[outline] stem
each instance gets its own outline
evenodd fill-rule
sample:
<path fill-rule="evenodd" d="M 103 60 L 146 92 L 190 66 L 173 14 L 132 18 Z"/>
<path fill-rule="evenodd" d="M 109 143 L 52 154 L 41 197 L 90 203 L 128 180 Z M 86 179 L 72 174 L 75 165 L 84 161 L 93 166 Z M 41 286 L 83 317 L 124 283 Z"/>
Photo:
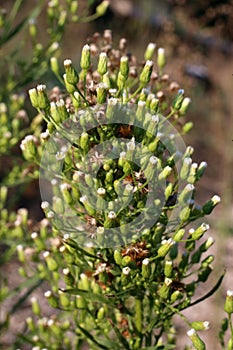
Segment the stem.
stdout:
<path fill-rule="evenodd" d="M 231 334 L 231 338 L 233 344 L 233 326 L 231 316 L 231 314 L 228 314 L 228 318 Z"/>
<path fill-rule="evenodd" d="M 138 333 L 139 333 L 134 344 L 134 349 L 138 349 L 141 347 L 142 337 L 142 300 L 137 298 L 135 300 L 135 325 Z"/>
<path fill-rule="evenodd" d="M 143 87 L 141 84 L 138 89 L 126 100 L 126 104 L 127 103 L 136 96 L 138 95 L 136 94 L 139 94 L 143 88 Z"/>

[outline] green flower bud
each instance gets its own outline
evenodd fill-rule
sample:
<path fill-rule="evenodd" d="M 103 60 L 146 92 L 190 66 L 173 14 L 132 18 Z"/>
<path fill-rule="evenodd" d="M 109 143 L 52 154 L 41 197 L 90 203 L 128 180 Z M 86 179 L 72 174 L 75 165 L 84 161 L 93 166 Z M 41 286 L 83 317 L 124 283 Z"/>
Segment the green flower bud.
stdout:
<path fill-rule="evenodd" d="M 206 348 L 205 344 L 204 343 L 196 332 L 194 328 L 190 329 L 187 333 L 187 334 L 191 340 L 196 350 L 205 350 Z"/>
<path fill-rule="evenodd" d="M 140 96 L 139 94 L 139 99 L 138 104 L 140 101 L 145 102 L 146 101 L 149 91 L 148 89 L 144 88 L 141 90 Z"/>
<path fill-rule="evenodd" d="M 122 260 L 122 256 L 119 250 L 116 249 L 114 252 L 114 259 L 116 263 L 116 264 L 121 265 Z"/>
<path fill-rule="evenodd" d="M 228 290 L 227 293 L 224 307 L 224 311 L 229 314 L 232 314 L 233 312 L 233 292 L 232 290 Z"/>
<path fill-rule="evenodd" d="M 170 238 L 167 240 L 163 240 L 161 243 L 161 245 L 158 250 L 157 255 L 160 257 L 165 257 L 170 250 L 172 246 L 173 246 L 175 242 Z"/>
<path fill-rule="evenodd" d="M 60 74 L 59 72 L 59 68 L 58 61 L 56 57 L 51 57 L 50 60 L 50 66 L 52 71 L 55 75 L 59 75 Z"/>
<path fill-rule="evenodd" d="M 149 43 L 147 47 L 144 55 L 144 59 L 147 60 L 151 60 L 153 56 L 155 51 L 156 45 L 155 43 Z"/>
<path fill-rule="evenodd" d="M 77 109 L 80 107 L 82 100 L 81 96 L 78 91 L 74 91 L 73 95 L 71 95 L 72 103 L 74 108 Z"/>
<path fill-rule="evenodd" d="M 159 138 L 156 137 L 148 146 L 149 151 L 153 153 L 157 150 L 159 143 L 160 139 L 159 141 Z"/>
<path fill-rule="evenodd" d="M 73 69 L 72 61 L 70 59 L 66 59 L 65 61 L 64 59 L 64 64 L 65 72 L 66 76 L 65 77 L 68 84 L 75 85 L 78 83 L 79 79 L 78 75 L 74 68 Z"/>
<path fill-rule="evenodd" d="M 64 183 L 60 185 L 60 189 L 62 193 L 64 199 L 67 204 L 71 204 L 73 203 L 73 199 L 71 193 L 72 189 L 71 185 L 67 183 Z"/>
<path fill-rule="evenodd" d="M 76 85 L 68 83 L 66 74 L 63 74 L 63 78 L 67 92 L 71 94 L 74 94 L 76 90 Z"/>
<path fill-rule="evenodd" d="M 132 194 L 132 193 L 134 189 L 134 188 L 131 184 L 127 184 L 125 187 L 124 191 L 123 192 L 123 196 L 122 200 L 124 201 L 125 200 L 127 201 L 130 200 L 128 199 L 133 197 L 128 197 Z"/>
<path fill-rule="evenodd" d="M 136 115 L 137 120 L 140 122 L 142 122 L 143 121 L 145 117 L 145 113 L 146 103 L 145 101 L 138 101 Z"/>
<path fill-rule="evenodd" d="M 23 266 L 20 266 L 18 269 L 18 271 L 19 275 L 27 279 L 29 278 L 28 274 L 26 270 Z"/>
<path fill-rule="evenodd" d="M 192 163 L 192 159 L 188 157 L 187 157 L 185 158 L 184 158 L 180 172 L 180 177 L 182 180 L 186 180 L 188 178 L 190 170 Z"/>
<path fill-rule="evenodd" d="M 205 252 L 206 251 L 214 244 L 214 240 L 213 237 L 209 237 L 200 247 L 201 252 Z"/>
<path fill-rule="evenodd" d="M 198 273 L 198 282 L 204 282 L 202 283 L 206 282 L 210 274 L 213 270 L 212 266 L 207 265 L 207 266 Z"/>
<path fill-rule="evenodd" d="M 48 290 L 50 291 L 46 291 L 44 294 L 44 295 L 48 302 L 50 306 L 54 308 L 58 308 L 59 305 L 58 300 L 53 294 L 52 291 Z"/>
<path fill-rule="evenodd" d="M 134 262 L 130 256 L 128 255 L 127 255 L 123 257 L 121 261 L 121 265 L 125 267 L 128 266 L 133 267 L 131 266 L 135 263 Z"/>
<path fill-rule="evenodd" d="M 165 53 L 165 52 L 164 48 L 160 48 L 158 49 L 157 58 L 157 64 L 160 70 L 162 71 L 166 64 Z"/>
<path fill-rule="evenodd" d="M 66 108 L 65 103 L 63 99 L 60 99 L 60 100 L 56 102 L 57 112 L 58 110 L 59 117 L 61 121 L 62 122 L 67 119 L 69 118 L 69 114 Z"/>
<path fill-rule="evenodd" d="M 149 93 L 146 100 L 146 107 L 149 109 L 150 104 L 152 99 L 155 98 L 155 94 L 151 93 Z"/>
<path fill-rule="evenodd" d="M 165 180 L 171 173 L 172 172 L 172 168 L 168 166 L 165 166 L 163 170 L 162 170 L 158 176 L 158 178 L 161 182 L 161 180 Z"/>
<path fill-rule="evenodd" d="M 232 350 L 233 348 L 233 339 L 231 338 L 230 338 L 227 344 L 227 350 Z"/>
<path fill-rule="evenodd" d="M 50 137 L 50 133 L 48 129 L 45 130 L 47 131 L 45 131 L 40 134 L 40 138 L 42 143 L 46 143 Z"/>
<path fill-rule="evenodd" d="M 34 19 L 30 19 L 32 20 L 29 20 L 29 33 L 30 35 L 33 40 L 36 39 L 37 33 L 37 28 L 35 24 L 35 20 Z"/>
<path fill-rule="evenodd" d="M 90 46 L 89 45 L 85 45 L 82 50 L 80 66 L 82 69 L 86 71 L 90 68 L 91 62 Z"/>
<path fill-rule="evenodd" d="M 38 85 L 37 88 L 37 94 L 38 108 L 41 109 L 46 109 L 50 108 L 50 103 L 48 97 L 46 93 L 46 86 L 44 85 Z"/>
<path fill-rule="evenodd" d="M 60 325 L 61 327 L 60 323 L 59 325 L 53 320 L 55 319 L 50 319 L 47 321 L 47 325 L 50 329 L 50 332 L 54 334 L 55 336 L 59 337 L 61 333 L 61 330 Z"/>
<path fill-rule="evenodd" d="M 107 98 L 108 86 L 107 84 L 102 82 L 102 83 L 99 84 L 96 90 L 97 92 L 97 103 L 101 104 L 105 103 Z"/>
<path fill-rule="evenodd" d="M 103 16 L 106 12 L 109 6 L 109 0 L 104 0 L 103 2 L 99 4 L 96 8 L 96 14 L 99 16 Z"/>
<path fill-rule="evenodd" d="M 86 306 L 86 301 L 82 296 L 78 295 L 76 295 L 75 302 L 76 308 L 81 309 L 86 309 L 87 305 Z"/>
<path fill-rule="evenodd" d="M 59 300 L 62 307 L 66 308 L 70 306 L 70 299 L 69 295 L 61 290 L 58 291 L 59 295 Z"/>
<path fill-rule="evenodd" d="M 183 127 L 182 128 L 182 132 L 185 134 L 189 133 L 192 128 L 193 128 L 194 124 L 194 123 L 190 121 L 190 122 L 185 123 Z"/>
<path fill-rule="evenodd" d="M 88 151 L 89 147 L 90 140 L 89 139 L 89 134 L 87 132 L 83 132 L 80 137 L 80 141 L 79 142 L 81 149 L 85 151 L 86 152 Z"/>
<path fill-rule="evenodd" d="M 194 152 L 194 148 L 191 146 L 187 146 L 185 153 L 183 157 L 186 158 L 186 157 L 190 158 L 193 154 Z"/>
<path fill-rule="evenodd" d="M 59 43 L 57 42 L 53 42 L 48 48 L 46 53 L 49 57 L 58 51 L 59 47 Z"/>
<path fill-rule="evenodd" d="M 153 69 L 153 61 L 147 60 L 145 66 L 144 66 L 139 78 L 140 81 L 142 85 L 143 86 L 147 85 L 149 83 L 150 79 Z"/>
<path fill-rule="evenodd" d="M 163 299 L 168 299 L 171 289 L 172 279 L 168 278 L 165 278 L 163 285 L 161 286 L 158 292 L 159 296 Z"/>
<path fill-rule="evenodd" d="M 117 98 L 111 98 L 109 99 L 108 100 L 106 114 L 106 116 L 107 120 L 111 121 L 112 117 L 114 119 L 116 111 L 117 111 L 117 106 L 118 102 Z"/>
<path fill-rule="evenodd" d="M 111 81 L 109 77 L 109 73 L 107 71 L 107 73 L 103 75 L 102 80 L 103 83 L 106 84 L 106 85 L 109 89 L 111 86 Z"/>
<path fill-rule="evenodd" d="M 22 151 L 25 158 L 25 159 L 29 160 L 33 160 L 38 158 L 38 148 L 36 144 L 37 142 L 37 138 L 33 135 L 27 135 L 22 141 L 20 145 L 20 147 Z"/>
<path fill-rule="evenodd" d="M 100 53 L 99 58 L 97 70 L 100 75 L 102 76 L 107 73 L 108 67 L 108 58 L 106 53 L 105 52 L 101 52 L 103 53 Z"/>
<path fill-rule="evenodd" d="M 183 222 L 184 222 L 188 220 L 190 215 L 191 210 L 190 209 L 190 208 L 186 206 L 186 207 L 183 208 L 180 212 L 179 217 L 182 223 Z"/>
<path fill-rule="evenodd" d="M 166 260 L 165 263 L 164 269 L 164 273 L 165 277 L 170 278 L 172 276 L 173 270 L 173 266 L 172 261 L 168 260 Z"/>
<path fill-rule="evenodd" d="M 94 216 L 96 213 L 95 209 L 90 205 L 92 204 L 89 204 L 88 199 L 86 195 L 83 196 L 79 198 L 81 199 L 79 199 L 80 201 L 84 206 L 86 210 L 89 215 Z"/>
<path fill-rule="evenodd" d="M 153 98 L 150 103 L 149 109 L 150 109 L 152 113 L 155 113 L 159 111 L 159 99 L 157 98 Z"/>
<path fill-rule="evenodd" d="M 214 261 L 215 257 L 214 255 L 208 255 L 201 263 L 201 267 L 206 267 L 208 266 Z"/>
<path fill-rule="evenodd" d="M 198 165 L 196 164 L 198 163 L 192 163 L 189 174 L 187 180 L 188 182 L 192 184 L 195 183 L 196 179 L 196 174 Z"/>
<path fill-rule="evenodd" d="M 128 57 L 126 56 L 122 56 L 120 60 L 120 72 L 124 79 L 127 80 L 129 71 L 129 66 Z"/>
<path fill-rule="evenodd" d="M 27 317 L 26 319 L 26 323 L 29 330 L 33 332 L 37 329 L 36 328 L 34 320 L 33 321 L 32 317 Z"/>
<path fill-rule="evenodd" d="M 158 132 L 157 131 L 159 120 L 159 116 L 157 115 L 152 115 L 150 119 L 150 122 L 147 128 L 146 134 L 148 137 L 152 137 L 152 139 L 154 139 L 154 135 Z"/>
<path fill-rule="evenodd" d="M 149 258 L 145 258 L 142 262 L 142 276 L 147 279 L 150 278 L 151 274 L 151 267 L 150 260 Z"/>
<path fill-rule="evenodd" d="M 54 258 L 52 258 L 49 251 L 47 251 L 43 253 L 43 256 L 45 260 L 49 270 L 52 271 L 57 271 L 58 269 L 58 265 Z"/>
<path fill-rule="evenodd" d="M 189 199 L 190 201 L 190 199 L 195 188 L 193 184 L 187 184 L 180 194 L 178 199 L 179 201 L 179 203 L 186 204 Z"/>
<path fill-rule="evenodd" d="M 197 181 L 201 178 L 204 173 L 204 171 L 205 171 L 207 167 L 207 163 L 203 161 L 204 162 L 201 162 L 197 170 L 196 175 L 196 179 Z"/>
<path fill-rule="evenodd" d="M 66 285 L 70 286 L 74 286 L 75 282 L 75 278 L 74 277 L 70 271 L 70 269 L 69 268 L 65 268 L 61 271 L 63 272 L 63 277 L 66 284 Z M 64 251 L 61 252 L 64 253 Z"/>
<path fill-rule="evenodd" d="M 131 271 L 130 267 L 127 266 L 122 269 L 121 280 L 123 286 L 127 285 L 130 281 L 131 277 L 130 279 L 130 273 Z"/>
<path fill-rule="evenodd" d="M 125 86 L 126 78 L 121 74 L 123 73 L 119 72 L 117 78 L 117 86 L 119 90 L 123 90 Z"/>
<path fill-rule="evenodd" d="M 1 210 L 3 208 L 6 201 L 7 195 L 7 193 L 8 191 L 6 186 L 1 186 L 0 189 L 0 206 Z"/>
<path fill-rule="evenodd" d="M 101 294 L 102 292 L 100 285 L 93 280 L 91 282 L 91 289 L 94 294 Z"/>
<path fill-rule="evenodd" d="M 185 230 L 183 229 L 181 229 L 176 232 L 175 233 L 172 238 L 175 242 L 178 242 L 183 239 L 183 238 L 185 234 Z"/>
<path fill-rule="evenodd" d="M 62 28 L 62 26 L 63 28 L 65 24 L 67 19 L 67 11 L 64 10 L 59 13 L 58 23 L 58 27 Z"/>
<path fill-rule="evenodd" d="M 208 330 L 210 327 L 210 322 L 206 321 L 196 321 L 191 323 L 191 327 L 196 331 Z"/>
<path fill-rule="evenodd" d="M 36 297 L 32 297 L 30 300 L 32 306 L 32 310 L 35 315 L 40 316 L 41 312 L 41 310 L 40 306 Z"/>
<path fill-rule="evenodd" d="M 202 210 L 205 215 L 209 215 L 218 203 L 220 203 L 221 199 L 218 195 L 214 195 L 210 200 L 206 202 L 202 208 Z"/>
<path fill-rule="evenodd" d="M 181 115 L 185 115 L 188 109 L 191 102 L 191 99 L 189 97 L 185 97 L 182 102 L 181 106 L 179 110 L 179 112 Z"/>
<path fill-rule="evenodd" d="M 38 94 L 36 89 L 34 88 L 33 88 L 29 90 L 29 95 L 32 106 L 36 108 L 39 108 L 38 103 Z"/>
<path fill-rule="evenodd" d="M 74 15 L 77 13 L 78 9 L 78 4 L 79 6 L 78 1 L 74 0 L 75 1 L 71 1 L 70 6 L 70 13 Z"/>
<path fill-rule="evenodd" d="M 38 251 L 42 251 L 45 247 L 45 243 L 43 239 L 40 237 L 39 237 L 37 232 L 33 232 L 31 235 L 32 240 L 34 241 L 38 249 Z"/>
<path fill-rule="evenodd" d="M 80 275 L 80 279 L 78 283 L 79 288 L 85 291 L 89 291 L 90 289 L 90 282 L 88 277 L 85 273 L 81 273 Z"/>
<path fill-rule="evenodd" d="M 209 231 L 210 226 L 208 224 L 204 223 L 202 223 L 198 228 L 191 233 L 191 238 L 194 240 L 199 240 L 208 229 Z"/>
<path fill-rule="evenodd" d="M 171 295 L 170 300 L 171 300 L 171 304 L 175 303 L 175 302 L 183 297 L 183 293 L 182 293 L 178 290 L 174 291 Z"/>
<path fill-rule="evenodd" d="M 111 210 L 108 214 L 104 222 L 104 227 L 109 228 L 114 227 L 114 225 L 116 221 L 117 216 L 115 212 L 116 211 Z"/>
<path fill-rule="evenodd" d="M 98 321 L 102 321 L 105 317 L 105 309 L 106 308 L 102 307 L 98 310 L 97 315 L 97 319 Z"/>
<path fill-rule="evenodd" d="M 184 98 L 184 91 L 183 89 L 179 89 L 178 92 L 178 93 L 172 105 L 173 109 L 177 110 L 178 111 L 179 111 L 182 105 Z"/>
<path fill-rule="evenodd" d="M 145 170 L 144 171 L 146 179 L 150 181 L 155 175 L 157 168 L 158 158 L 154 156 L 151 156 L 149 160 L 148 164 Z"/>
<path fill-rule="evenodd" d="M 88 187 L 93 188 L 95 185 L 93 177 L 91 174 L 85 174 L 84 179 L 85 177 L 85 183 L 86 183 Z"/>
<path fill-rule="evenodd" d="M 23 263 L 25 262 L 25 254 L 24 249 L 22 245 L 17 245 L 17 249 L 18 257 L 19 261 Z"/>

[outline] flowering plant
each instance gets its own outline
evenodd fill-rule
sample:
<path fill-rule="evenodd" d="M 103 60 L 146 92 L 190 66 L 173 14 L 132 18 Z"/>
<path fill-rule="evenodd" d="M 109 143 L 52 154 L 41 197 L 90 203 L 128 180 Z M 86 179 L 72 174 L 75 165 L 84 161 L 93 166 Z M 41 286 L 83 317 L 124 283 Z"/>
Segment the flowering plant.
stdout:
<path fill-rule="evenodd" d="M 196 185 L 205 171 L 206 163 L 197 164 L 192 161 L 193 148 L 185 145 L 181 136 L 191 129 L 193 123 L 183 121 L 190 102 L 181 88 L 164 71 L 166 61 L 164 48 L 158 48 L 156 63 L 152 60 L 157 48 L 153 42 L 149 44 L 144 55 L 145 63 L 139 64 L 133 55 L 127 55 L 127 44 L 124 38 L 120 40 L 118 48 L 113 49 L 111 31 L 106 30 L 102 36 L 95 34 L 83 48 L 80 62 L 81 72 L 77 72 L 70 59 L 65 59 L 63 81 L 66 93 L 56 87 L 52 93 L 52 100 L 48 97 L 45 84 L 29 91 L 31 102 L 47 122 L 47 128 L 38 139 L 29 135 L 22 141 L 21 148 L 26 159 L 40 164 L 42 207 L 52 226 L 51 232 L 56 242 L 46 252 L 40 234 L 32 233 L 39 252 L 43 251 L 45 265 L 40 267 L 43 277 L 47 276 L 46 267 L 49 271 L 52 289 L 45 292 L 45 296 L 52 307 L 62 310 L 53 320 L 50 330 L 55 335 L 56 326 L 61 325 L 66 331 L 59 344 L 77 348 L 85 339 L 93 349 L 175 349 L 176 340 L 172 318 L 177 313 L 190 329 L 187 333 L 196 349 L 205 349 L 205 344 L 196 332 L 208 329 L 209 323 L 204 320 L 189 322 L 182 311 L 212 295 L 220 285 L 223 274 L 209 293 L 195 300 L 195 292 L 198 284 L 206 282 L 213 269 L 212 264 L 214 256 L 206 253 L 214 242 L 212 237 L 204 237 L 209 228 L 208 223 L 194 224 L 197 220 L 211 213 L 220 200 L 219 196 L 215 195 L 201 207 L 195 203 Z M 51 58 L 52 70 L 61 81 L 60 70 L 56 58 Z M 45 343 L 45 336 L 33 323 L 38 343 Z M 48 188 L 43 185 L 43 178 L 50 182 L 52 195 L 48 198 Z"/>

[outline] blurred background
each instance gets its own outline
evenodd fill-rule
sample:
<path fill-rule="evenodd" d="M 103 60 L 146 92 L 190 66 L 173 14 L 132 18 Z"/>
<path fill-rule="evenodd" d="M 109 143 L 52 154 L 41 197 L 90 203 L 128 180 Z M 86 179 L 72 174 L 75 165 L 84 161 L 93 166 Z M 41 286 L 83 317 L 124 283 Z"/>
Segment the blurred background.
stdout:
<path fill-rule="evenodd" d="M 203 306 L 199 305 L 192 311 L 194 318 L 203 308 L 203 317 L 213 321 L 212 332 L 207 335 L 211 340 L 210 344 L 214 344 L 218 327 L 223 314 L 223 308 L 222 301 L 227 289 L 233 289 L 233 263 L 232 259 L 233 249 L 232 237 L 233 233 L 233 0 L 199 0 L 191 2 L 187 0 L 110 0 L 110 6 L 104 17 L 90 23 L 68 25 L 61 47 L 61 55 L 59 59 L 71 58 L 74 64 L 78 65 L 81 49 L 86 42 L 87 38 L 97 31 L 102 33 L 104 29 L 112 29 L 114 42 L 118 44 L 120 38 L 125 37 L 128 41 L 129 51 L 142 60 L 146 46 L 150 42 L 155 42 L 158 47 L 164 47 L 166 51 L 167 63 L 166 71 L 176 80 L 185 91 L 185 95 L 192 99 L 192 104 L 187 118 L 194 123 L 194 128 L 189 135 L 185 137 L 185 145 L 191 145 L 196 149 L 193 158 L 195 162 L 207 161 L 208 167 L 204 176 L 198 185 L 197 200 L 201 205 L 214 194 L 220 195 L 223 201 L 210 217 L 211 231 L 209 235 L 214 236 L 216 243 L 213 249 L 213 253 L 216 257 L 214 265 L 215 273 L 209 283 L 209 290 L 211 281 L 215 282 L 225 266 L 227 270 L 222 288 Z M 28 208 L 35 217 L 42 217 L 39 192 L 34 185 L 25 191 L 22 205 Z M 38 19 L 41 41 L 46 40 L 46 17 L 43 10 Z M 37 0 L 25 0 L 18 19 L 23 18 L 36 4 Z M 80 9 L 87 2 L 91 3 L 90 13 L 94 13 L 95 7 L 102 1 L 86 0 L 80 0 Z M 1 0 L 1 5 L 10 9 L 14 1 L 5 1 Z M 21 56 L 30 56 L 30 45 L 27 50 L 23 51 Z M 56 83 L 53 77 L 49 75 L 52 87 Z M 38 83 L 43 83 L 43 81 L 34 81 L 28 88 L 34 86 Z M 10 45 L 15 46 L 16 42 L 12 41 Z"/>

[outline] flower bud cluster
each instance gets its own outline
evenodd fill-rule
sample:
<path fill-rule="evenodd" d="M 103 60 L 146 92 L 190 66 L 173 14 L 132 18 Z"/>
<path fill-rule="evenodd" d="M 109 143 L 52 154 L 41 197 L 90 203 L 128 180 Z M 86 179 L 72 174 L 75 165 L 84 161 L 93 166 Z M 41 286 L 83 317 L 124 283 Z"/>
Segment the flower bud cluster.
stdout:
<path fill-rule="evenodd" d="M 76 126 L 80 132 L 79 137 L 72 139 L 71 149 L 65 144 L 51 143 L 50 147 L 58 163 L 62 163 L 61 177 L 53 177 L 51 182 L 53 194 L 51 203 L 43 202 L 42 207 L 55 235 L 64 235 L 57 246 L 50 243 L 50 249 L 42 244 L 40 238 L 44 231 L 33 233 L 31 237 L 44 260 L 40 268 L 41 277 L 50 276 L 55 286 L 45 293 L 45 297 L 52 307 L 75 311 L 74 324 L 80 337 L 86 336 L 98 346 L 98 334 L 107 335 L 114 329 L 125 348 L 140 348 L 144 343 L 153 346 L 145 336 L 155 327 L 161 328 L 167 322 L 171 328 L 171 315 L 188 307 L 199 283 L 206 281 L 212 271 L 213 254 L 204 255 L 214 243 L 212 237 L 204 238 L 210 226 L 205 223 L 186 229 L 190 223 L 209 214 L 221 200 L 216 194 L 201 207 L 195 204 L 196 183 L 202 178 L 207 163 L 194 164 L 192 157 L 194 149 L 190 146 L 180 151 L 176 149 L 177 136 L 174 131 L 167 132 L 163 126 L 167 120 L 177 125 L 177 118 L 185 117 L 190 101 L 183 90 L 164 73 L 166 62 L 164 48 L 158 48 L 156 64 L 152 60 L 157 45 L 150 43 L 146 49 L 143 65 L 138 64 L 134 56 L 126 56 L 126 42 L 121 40 L 118 49 L 113 49 L 111 31 L 105 31 L 103 36 L 96 33 L 83 48 L 80 62 L 81 72 L 77 72 L 70 58 L 64 61 L 64 81 L 68 97 L 56 99 L 50 103 L 47 99 L 44 86 L 33 90 L 30 95 L 33 106 L 42 111 L 49 130 L 41 138 L 45 144 L 52 130 L 57 134 L 65 132 L 63 126 L 67 127 L 65 138 L 69 137 Z M 208 322 L 192 322 L 188 335 L 197 349 L 204 349 L 204 345 L 197 332 L 208 328 Z M 30 138 L 22 143 L 23 152 L 30 146 L 32 154 L 37 151 L 34 140 Z M 19 248 L 18 254 L 21 261 L 25 261 L 24 249 Z M 127 108 L 129 101 L 136 106 L 131 114 Z M 131 345 L 128 341 L 129 333 L 137 338 Z M 231 308 L 228 295 L 225 310 L 230 313 Z M 59 289 L 60 267 L 62 284 L 66 287 Z M 34 313 L 39 315 L 39 310 L 34 302 Z M 147 224 L 153 215 L 157 217 L 151 224 Z M 96 11 L 102 11 L 105 1 Z M 130 224 L 137 219 L 136 226 Z M 144 333 L 143 324 L 148 327 Z M 182 132 L 189 130 L 187 125 Z M 157 85 L 162 87 L 158 92 Z M 103 321 L 107 318 L 110 324 Z"/>

